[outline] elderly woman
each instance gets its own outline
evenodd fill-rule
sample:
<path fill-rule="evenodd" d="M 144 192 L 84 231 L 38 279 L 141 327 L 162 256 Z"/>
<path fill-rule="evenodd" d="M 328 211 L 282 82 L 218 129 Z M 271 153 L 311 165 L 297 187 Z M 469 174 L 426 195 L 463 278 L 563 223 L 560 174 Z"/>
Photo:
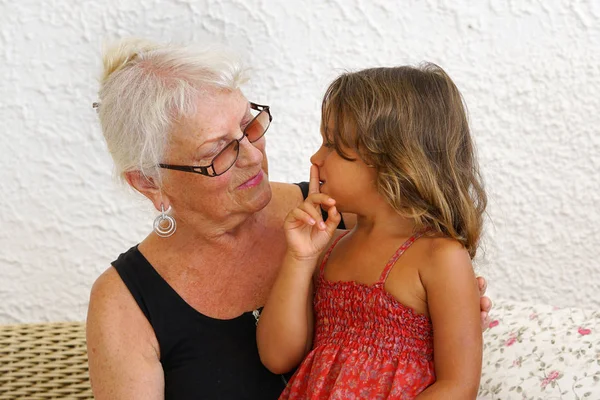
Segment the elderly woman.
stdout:
<path fill-rule="evenodd" d="M 91 382 L 96 399 L 276 399 L 285 386 L 285 377 L 272 374 L 261 364 L 256 347 L 255 324 L 279 268 L 286 245 L 283 229 L 283 218 L 306 197 L 307 186 L 269 182 L 264 136 L 272 119 L 269 107 L 249 102 L 238 88 L 245 80 L 244 71 L 234 58 L 214 50 L 195 51 L 188 48 L 153 44 L 145 41 L 124 40 L 106 52 L 97 108 L 104 136 L 120 177 L 151 201 L 160 214 L 154 222 L 154 230 L 140 243 L 119 256 L 97 280 L 92 288 L 87 323 L 87 339 Z M 482 321 L 492 305 L 484 296 L 481 301 Z M 352 216 L 344 215 L 346 227 L 353 226 Z M 483 295 L 485 283 L 480 277 L 480 286 Z"/>

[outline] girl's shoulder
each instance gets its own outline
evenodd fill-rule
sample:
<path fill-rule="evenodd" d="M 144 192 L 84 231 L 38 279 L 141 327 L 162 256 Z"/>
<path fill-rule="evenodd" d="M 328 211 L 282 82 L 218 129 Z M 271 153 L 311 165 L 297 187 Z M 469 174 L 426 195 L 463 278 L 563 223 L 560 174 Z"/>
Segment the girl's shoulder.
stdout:
<path fill-rule="evenodd" d="M 467 249 L 457 240 L 452 238 L 440 236 L 426 236 L 422 239 L 427 243 L 427 254 L 432 258 L 447 256 L 451 254 L 466 253 L 468 257 Z"/>
<path fill-rule="evenodd" d="M 428 278 L 432 279 L 436 277 L 442 276 L 441 272 L 448 272 L 457 271 L 461 269 L 468 269 L 473 270 L 472 261 L 466 248 L 458 241 L 454 239 L 445 237 L 426 237 L 422 239 L 423 253 L 425 261 L 422 265 L 421 272 L 424 278 Z"/>

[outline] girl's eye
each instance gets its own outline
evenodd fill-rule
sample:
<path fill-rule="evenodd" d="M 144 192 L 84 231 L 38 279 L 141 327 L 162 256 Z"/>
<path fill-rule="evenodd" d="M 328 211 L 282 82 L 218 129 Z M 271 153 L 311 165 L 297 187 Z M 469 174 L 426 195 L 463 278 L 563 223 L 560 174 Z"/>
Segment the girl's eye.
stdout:
<path fill-rule="evenodd" d="M 334 147 L 334 144 L 330 142 L 324 142 L 323 144 L 323 148 L 324 147 L 329 149 Z"/>

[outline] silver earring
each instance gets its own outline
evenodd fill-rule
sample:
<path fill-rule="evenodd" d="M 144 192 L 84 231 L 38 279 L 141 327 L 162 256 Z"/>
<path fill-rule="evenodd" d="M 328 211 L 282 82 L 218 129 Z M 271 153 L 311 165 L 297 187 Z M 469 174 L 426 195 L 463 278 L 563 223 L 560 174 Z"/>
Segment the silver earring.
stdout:
<path fill-rule="evenodd" d="M 170 211 L 171 207 L 166 211 L 164 210 L 164 206 L 165 205 L 161 204 L 161 213 L 154 221 L 153 228 L 155 232 L 158 236 L 166 238 L 171 236 L 175 233 L 176 229 L 176 223 L 175 219 L 171 216 L 166 213 Z"/>

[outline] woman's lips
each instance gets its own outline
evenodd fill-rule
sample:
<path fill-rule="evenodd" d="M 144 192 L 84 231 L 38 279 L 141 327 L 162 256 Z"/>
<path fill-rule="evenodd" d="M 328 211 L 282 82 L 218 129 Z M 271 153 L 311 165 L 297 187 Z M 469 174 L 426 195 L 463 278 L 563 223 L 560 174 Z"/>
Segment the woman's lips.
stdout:
<path fill-rule="evenodd" d="M 262 170 L 260 170 L 259 173 L 238 187 L 238 189 L 246 189 L 254 187 L 261 183 L 264 177 L 264 174 Z"/>

